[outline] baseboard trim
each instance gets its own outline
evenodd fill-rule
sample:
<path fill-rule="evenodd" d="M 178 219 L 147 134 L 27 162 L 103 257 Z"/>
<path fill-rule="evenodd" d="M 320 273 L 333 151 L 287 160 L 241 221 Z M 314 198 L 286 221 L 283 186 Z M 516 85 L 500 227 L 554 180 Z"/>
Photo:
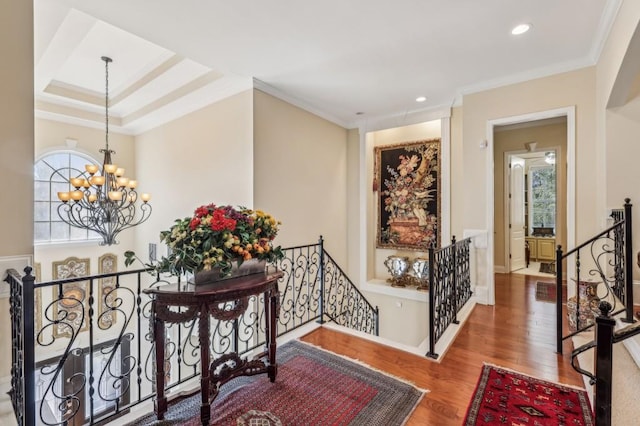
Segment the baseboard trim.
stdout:
<path fill-rule="evenodd" d="M 501 274 L 507 273 L 506 270 L 505 266 L 501 265 L 494 265 L 494 273 L 503 273 Z"/>

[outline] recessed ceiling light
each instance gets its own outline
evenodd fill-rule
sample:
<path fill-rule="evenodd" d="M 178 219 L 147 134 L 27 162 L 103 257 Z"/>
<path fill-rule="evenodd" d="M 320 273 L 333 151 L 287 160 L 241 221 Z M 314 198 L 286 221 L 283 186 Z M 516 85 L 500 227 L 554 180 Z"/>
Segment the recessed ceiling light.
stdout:
<path fill-rule="evenodd" d="M 421 96 L 416 98 L 416 102 L 422 102 L 426 101 L 426 97 L 425 96 Z"/>
<path fill-rule="evenodd" d="M 530 30 L 531 26 L 530 24 L 520 24 L 513 28 L 511 32 L 514 35 L 520 35 L 525 33 Z"/>

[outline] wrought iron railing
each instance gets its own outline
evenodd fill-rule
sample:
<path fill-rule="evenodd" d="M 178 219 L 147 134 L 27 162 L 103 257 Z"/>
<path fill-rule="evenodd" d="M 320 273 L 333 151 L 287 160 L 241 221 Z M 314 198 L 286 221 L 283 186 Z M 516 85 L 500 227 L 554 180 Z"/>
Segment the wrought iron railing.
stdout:
<path fill-rule="evenodd" d="M 600 315 L 596 316 L 595 336 L 593 340 L 574 349 L 572 353 L 572 365 L 575 370 L 589 378 L 590 385 L 594 385 L 594 402 L 596 422 L 597 426 L 610 426 L 612 422 L 612 396 L 613 374 L 613 345 L 640 334 L 640 321 L 619 330 L 615 330 L 616 320 L 610 316 L 612 305 L 606 301 L 601 301 L 599 305 Z M 582 368 L 577 363 L 579 355 L 594 348 L 594 373 Z"/>
<path fill-rule="evenodd" d="M 594 326 L 598 308 L 585 301 L 586 295 L 582 294 L 579 287 L 594 279 L 598 289 L 599 297 L 609 300 L 613 307 L 613 316 L 623 314 L 622 321 L 633 322 L 632 240 L 631 205 L 628 197 L 625 201 L 623 212 L 617 209 L 612 215 L 615 224 L 564 254 L 559 244 L 556 253 L 556 334 L 557 352 L 563 353 L 563 341 Z M 567 290 L 572 284 L 575 291 L 567 291 L 568 294 L 576 294 L 570 301 L 575 308 L 565 316 L 562 302 L 563 286 L 566 282 Z M 565 319 L 573 325 L 565 334 Z M 569 269 L 565 275 L 565 265 L 574 265 Z"/>
<path fill-rule="evenodd" d="M 601 294 L 603 300 L 594 299 L 598 306 L 596 311 L 580 312 L 581 306 L 580 299 L 582 295 L 577 290 L 575 298 L 576 309 L 574 323 L 577 329 L 566 336 L 562 336 L 563 316 L 561 311 L 562 305 L 558 302 L 558 352 L 562 354 L 562 341 L 578 333 L 595 326 L 595 335 L 594 339 L 572 350 L 572 365 L 575 370 L 589 378 L 590 385 L 594 385 L 594 395 L 595 421 L 598 426 L 611 426 L 612 419 L 613 345 L 640 334 L 640 321 L 628 326 L 619 330 L 615 330 L 616 322 L 614 316 L 618 315 L 622 322 L 634 323 L 633 314 L 632 243 L 631 203 L 627 197 L 623 209 L 615 209 L 610 216 L 615 221 L 612 226 L 564 255 L 559 246 L 557 254 L 558 269 L 556 283 L 558 289 L 562 279 L 563 271 L 561 260 L 574 253 L 576 283 L 581 282 L 581 268 L 583 261 L 580 256 L 581 249 L 588 249 L 592 265 L 588 269 L 587 275 L 599 279 L 604 286 L 605 294 Z M 594 372 L 589 371 L 577 365 L 579 355 L 594 348 Z M 589 320 L 581 325 L 580 319 L 586 316 Z"/>
<path fill-rule="evenodd" d="M 6 280 L 10 286 L 12 342 L 11 400 L 19 425 L 78 425 L 102 423 L 114 420 L 138 404 L 153 398 L 153 343 L 149 324 L 151 301 L 142 289 L 167 283 L 146 269 L 74 278 L 36 284 L 30 268 L 26 268 L 24 277 L 11 269 Z M 324 249 L 322 237 L 319 243 L 285 249 L 285 257 L 276 266 L 285 273 L 279 284 L 281 296 L 278 332 L 280 336 L 311 322 L 334 321 L 340 325 L 378 335 L 378 308 L 371 306 Z M 264 309 L 263 298 L 253 296 L 249 301 L 249 309 L 235 321 L 221 321 L 211 319 L 212 351 L 216 357 L 232 350 L 244 357 L 265 344 Z M 183 384 L 199 374 L 199 351 L 195 320 L 189 323 L 167 325 L 166 352 L 167 390 L 177 392 Z M 102 280 L 113 280 L 113 286 L 101 286 Z"/>
<path fill-rule="evenodd" d="M 440 356 L 435 352 L 435 345 L 451 323 L 458 324 L 457 314 L 460 310 L 471 297 L 470 251 L 471 237 L 457 242 L 454 235 L 451 245 L 438 249 L 433 248 L 428 249 L 429 263 L 429 349 L 427 356 L 436 359 Z"/>

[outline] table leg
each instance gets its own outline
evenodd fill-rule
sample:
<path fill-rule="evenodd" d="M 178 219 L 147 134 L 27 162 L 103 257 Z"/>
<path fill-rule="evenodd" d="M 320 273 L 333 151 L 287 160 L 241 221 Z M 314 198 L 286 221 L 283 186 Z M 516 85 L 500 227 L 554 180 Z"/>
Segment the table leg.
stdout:
<path fill-rule="evenodd" d="M 201 361 L 201 422 L 203 426 L 208 426 L 210 419 L 210 405 L 209 401 L 210 389 L 210 355 L 209 351 L 210 341 L 209 331 L 210 333 L 208 306 L 203 302 L 199 318 L 199 338 Z"/>
<path fill-rule="evenodd" d="M 164 321 L 157 318 L 154 313 L 153 317 L 155 348 L 156 375 L 155 379 L 156 387 L 156 397 L 154 405 L 154 410 L 158 420 L 163 420 L 167 409 L 167 399 L 165 395 L 165 373 L 164 369 L 165 365 L 165 328 Z"/>
<path fill-rule="evenodd" d="M 277 347 L 276 341 L 277 331 L 277 314 L 278 292 L 267 292 L 265 295 L 265 307 L 268 306 L 267 310 L 268 314 L 266 320 L 266 329 L 268 342 L 267 344 L 268 358 L 267 373 L 271 382 L 275 381 L 277 373 L 276 351 Z"/>

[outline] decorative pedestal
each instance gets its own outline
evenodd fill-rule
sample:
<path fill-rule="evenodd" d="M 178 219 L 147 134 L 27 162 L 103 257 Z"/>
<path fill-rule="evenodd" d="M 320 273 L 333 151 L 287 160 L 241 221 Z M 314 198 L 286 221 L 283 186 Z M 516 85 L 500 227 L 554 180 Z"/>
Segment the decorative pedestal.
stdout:
<path fill-rule="evenodd" d="M 575 296 L 568 299 L 567 304 L 567 309 L 569 324 L 569 330 L 573 332 L 595 323 L 595 317 L 599 315 L 600 311 L 598 307 L 600 300 L 597 295 L 597 287 L 600 282 L 578 281 L 578 297 Z"/>

